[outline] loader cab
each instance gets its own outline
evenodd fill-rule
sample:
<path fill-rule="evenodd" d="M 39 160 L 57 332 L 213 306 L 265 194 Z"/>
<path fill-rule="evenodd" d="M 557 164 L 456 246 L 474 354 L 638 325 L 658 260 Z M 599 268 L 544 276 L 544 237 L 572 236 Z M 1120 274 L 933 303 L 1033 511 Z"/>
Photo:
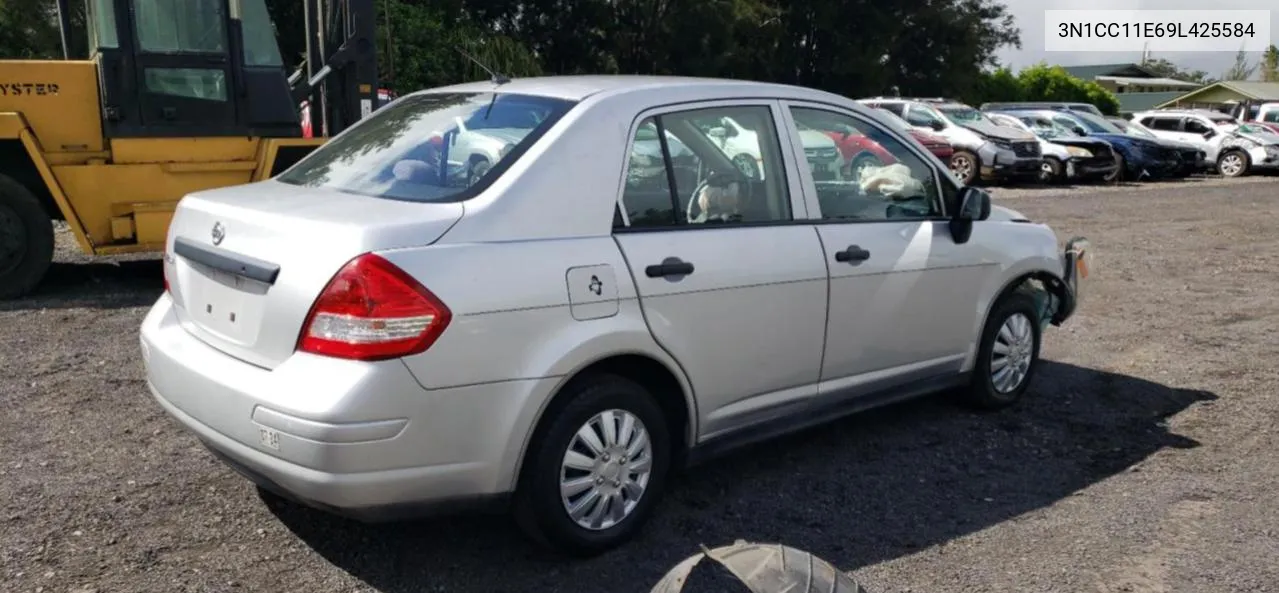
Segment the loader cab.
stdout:
<path fill-rule="evenodd" d="M 104 128 L 107 137 L 300 137 L 301 125 L 273 25 L 264 0 L 87 0 L 90 58 L 97 63 Z"/>

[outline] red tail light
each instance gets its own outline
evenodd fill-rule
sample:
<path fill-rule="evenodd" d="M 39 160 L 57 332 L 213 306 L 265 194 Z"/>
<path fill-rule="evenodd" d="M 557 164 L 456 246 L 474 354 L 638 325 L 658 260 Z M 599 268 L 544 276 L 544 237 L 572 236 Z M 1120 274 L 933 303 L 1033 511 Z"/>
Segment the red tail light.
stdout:
<path fill-rule="evenodd" d="M 402 270 L 382 257 L 371 253 L 359 256 L 349 262 L 333 277 L 317 299 L 304 324 L 298 347 L 301 351 L 333 357 L 361 360 L 380 360 L 407 356 L 423 352 L 432 345 L 451 320 L 451 311 L 427 289 Z"/>

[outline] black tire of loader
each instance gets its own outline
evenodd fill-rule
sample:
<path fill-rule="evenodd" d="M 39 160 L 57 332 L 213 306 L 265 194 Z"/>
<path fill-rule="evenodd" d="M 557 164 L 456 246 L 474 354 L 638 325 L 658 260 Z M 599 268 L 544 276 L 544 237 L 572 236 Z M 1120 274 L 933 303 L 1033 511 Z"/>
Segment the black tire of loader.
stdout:
<path fill-rule="evenodd" d="M 0 268 L 0 300 L 15 299 L 29 294 L 43 279 L 51 265 L 54 247 L 54 237 L 51 219 L 37 198 L 25 187 L 10 177 L 0 174 L 0 216 L 20 224 L 23 240 L 17 247 L 17 264 Z"/>

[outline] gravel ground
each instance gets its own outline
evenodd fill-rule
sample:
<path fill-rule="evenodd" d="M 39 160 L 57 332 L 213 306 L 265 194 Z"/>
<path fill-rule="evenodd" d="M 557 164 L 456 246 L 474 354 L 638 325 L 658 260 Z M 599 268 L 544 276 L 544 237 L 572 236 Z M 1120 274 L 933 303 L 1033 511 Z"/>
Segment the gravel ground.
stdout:
<path fill-rule="evenodd" d="M 574 563 L 547 556 L 524 542 L 503 517 L 467 517 L 393 525 L 365 526 L 297 507 L 266 505 L 249 484 L 216 461 L 146 396 L 135 334 L 147 307 L 162 291 L 156 259 L 84 261 L 61 232 L 59 260 L 41 294 L 0 308 L 0 591 L 161 592 L 304 591 L 308 592 L 545 591 L 646 592 L 669 567 L 704 544 L 712 547 L 736 540 L 777 541 L 810 551 L 851 572 L 873 592 L 1089 591 L 1196 592 L 1279 591 L 1279 530 L 1277 434 L 1279 375 L 1272 362 L 1278 349 L 1279 179 L 1248 178 L 1079 189 L 996 189 L 996 200 L 1054 226 L 1062 237 L 1086 233 L 1098 251 L 1088 300 L 1073 321 L 1046 334 L 1045 360 L 1030 398 L 1020 407 L 995 414 L 973 414 L 937 398 L 875 411 L 734 455 L 678 479 L 653 524 L 635 544 L 595 560 Z"/>

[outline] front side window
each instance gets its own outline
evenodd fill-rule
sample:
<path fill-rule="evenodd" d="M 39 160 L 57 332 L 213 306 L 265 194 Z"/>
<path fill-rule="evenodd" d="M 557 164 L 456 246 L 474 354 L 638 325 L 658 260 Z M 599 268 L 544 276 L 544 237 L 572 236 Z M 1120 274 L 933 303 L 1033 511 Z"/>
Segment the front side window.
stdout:
<path fill-rule="evenodd" d="M 90 51 L 97 49 L 115 49 L 119 47 L 114 0 L 92 0 L 88 5 L 88 16 L 91 21 L 90 31 L 92 47 Z"/>
<path fill-rule="evenodd" d="M 670 113 L 644 119 L 637 129 L 629 151 L 626 177 L 622 198 L 630 228 L 665 228 L 685 226 L 774 222 L 793 219 L 776 127 L 769 108 L 762 106 L 708 108 Z"/>
<path fill-rule="evenodd" d="M 222 2 L 218 0 L 135 0 L 134 7 L 137 33 L 140 47 L 144 52 L 173 54 L 182 53 L 225 53 L 226 33 Z"/>
<path fill-rule="evenodd" d="M 1189 133 L 1202 134 L 1207 133 L 1211 128 L 1198 120 L 1192 119 L 1187 119 L 1185 122 L 1185 131 Z"/>
<path fill-rule="evenodd" d="M 241 4 L 241 20 L 243 35 L 243 57 L 246 66 L 257 67 L 284 67 L 272 22 L 264 0 L 239 0 Z"/>
<path fill-rule="evenodd" d="M 875 221 L 929 218 L 940 213 L 940 191 L 937 172 L 928 162 L 882 128 L 867 121 L 844 114 L 813 108 L 795 107 L 790 110 L 806 146 L 820 143 L 816 136 L 804 137 L 806 129 L 828 141 L 833 141 L 840 154 L 839 174 L 832 178 L 823 178 L 815 174 L 814 180 L 823 220 Z M 808 165 L 816 171 L 815 162 Z"/>
<path fill-rule="evenodd" d="M 940 114 L 929 108 L 921 105 L 912 105 L 906 113 L 906 119 L 911 125 L 920 127 L 937 128 L 941 127 L 945 125 L 945 120 Z"/>
<path fill-rule="evenodd" d="M 468 199 L 506 170 L 510 163 L 574 106 L 574 102 L 553 98 L 505 93 L 434 93 L 404 97 L 376 112 L 322 146 L 276 179 L 280 182 L 309 187 L 317 187 L 382 198 L 424 202 L 458 201 Z"/>

